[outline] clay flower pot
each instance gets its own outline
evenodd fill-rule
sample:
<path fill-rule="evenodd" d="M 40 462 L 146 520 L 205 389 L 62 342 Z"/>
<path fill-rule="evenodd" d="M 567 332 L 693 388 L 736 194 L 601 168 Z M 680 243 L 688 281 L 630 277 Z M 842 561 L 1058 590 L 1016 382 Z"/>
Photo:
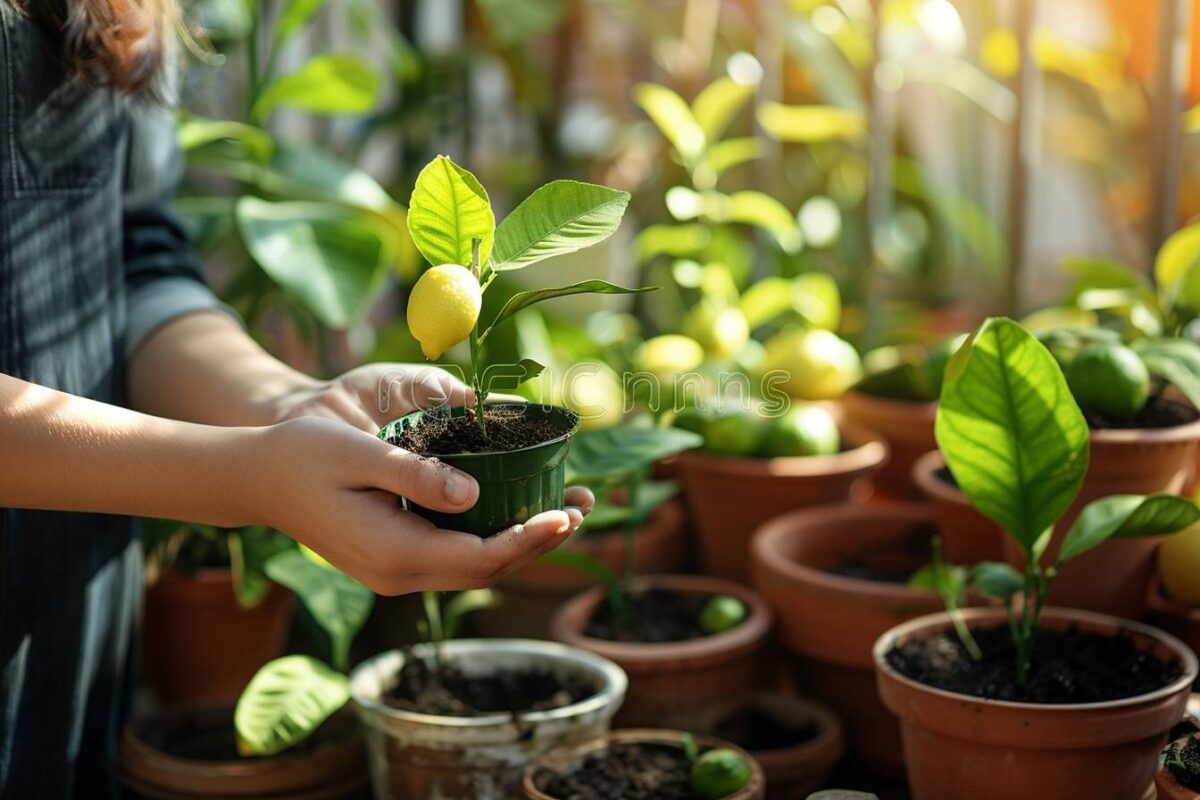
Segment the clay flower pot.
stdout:
<path fill-rule="evenodd" d="M 935 449 L 919 457 L 912 466 L 912 480 L 932 505 L 940 535 L 944 558 L 950 563 L 970 565 L 986 560 L 999 561 L 1004 559 L 1006 535 L 1002 528 L 976 511 L 953 482 L 941 451 Z"/>
<path fill-rule="evenodd" d="M 700 451 L 681 453 L 679 464 L 691 515 L 697 532 L 700 561 L 705 574 L 745 583 L 749 576 L 749 540 L 756 528 L 768 519 L 794 509 L 867 498 L 871 489 L 871 479 L 887 462 L 887 448 L 878 434 L 845 424 L 842 428 L 843 440 L 848 449 L 832 456 L 763 459 L 714 456 Z"/>
<path fill-rule="evenodd" d="M 937 406 L 936 402 L 919 402 L 895 400 L 875 396 L 862 392 L 852 391 L 844 394 L 840 401 L 846 422 L 877 432 L 885 441 L 889 450 L 889 460 L 875 479 L 876 492 L 898 499 L 918 499 L 922 494 L 913 481 L 912 468 L 918 458 L 937 447 L 934 432 Z"/>
<path fill-rule="evenodd" d="M 751 698 L 744 709 L 773 719 L 779 724 L 795 730 L 811 726 L 818 732 L 809 740 L 790 745 L 770 748 L 746 747 L 762 769 L 767 788 L 766 800 L 794 800 L 805 798 L 825 785 L 844 752 L 843 728 L 837 717 L 821 704 L 806 699 L 777 694 L 759 693 Z M 721 723 L 716 730 L 723 738 L 741 741 L 738 737 L 728 733 L 726 723 Z"/>
<path fill-rule="evenodd" d="M 1155 785 L 1158 800 L 1198 800 L 1200 793 L 1182 785 L 1169 768 L 1163 766 L 1157 772 L 1155 778 Z M 1168 748 L 1174 745 L 1182 745 L 1186 739 L 1194 738 L 1197 734 L 1191 734 L 1171 743 Z M 1164 747 L 1164 754 L 1168 749 Z"/>
<path fill-rule="evenodd" d="M 488 409 L 518 412 L 530 420 L 548 420 L 561 433 L 557 437 L 533 446 L 506 452 L 470 453 L 437 456 L 438 460 L 473 476 L 479 484 L 480 494 L 475 506 L 462 513 L 448 514 L 427 509 L 405 501 L 406 507 L 444 529 L 463 531 L 482 536 L 490 536 L 544 511 L 562 508 L 564 492 L 565 462 L 570 440 L 579 427 L 579 416 L 564 408 L 530 403 L 488 404 Z M 386 441 L 404 430 L 419 425 L 427 418 L 464 417 L 468 409 L 457 407 L 413 412 L 388 424 L 377 435 Z"/>
<path fill-rule="evenodd" d="M 558 748 L 545 754 L 527 766 L 524 771 L 521 786 L 525 800 L 565 800 L 546 794 L 538 786 L 543 785 L 547 774 L 560 774 L 571 771 L 590 755 L 613 745 L 628 744 L 665 744 L 683 747 L 684 732 L 671 730 L 631 729 L 617 731 L 582 743 Z M 760 800 L 764 799 L 765 782 L 762 769 L 751 755 L 737 746 L 709 736 L 697 735 L 692 737 L 700 749 L 725 748 L 736 752 L 750 766 L 751 776 L 746 787 L 722 800 Z"/>
<path fill-rule="evenodd" d="M 208 797 L 230 800 L 249 800 L 286 797 L 298 800 L 349 800 L 360 797 L 366 786 L 366 755 L 362 740 L 356 735 L 353 724 L 341 727 L 349 733 L 299 752 L 264 758 L 226 758 L 219 760 L 177 755 L 177 747 L 190 741 L 204 746 L 225 736 L 233 747 L 233 707 L 202 707 L 167 711 L 130 723 L 121 738 L 119 772 L 123 784 L 137 797 L 158 800 L 193 800 Z"/>
<path fill-rule="evenodd" d="M 401 651 L 390 651 L 363 662 L 351 675 L 351 699 L 364 725 L 375 797 L 384 800 L 419 800 L 435 797 L 445 800 L 508 800 L 517 794 L 522 769 L 532 760 L 559 745 L 603 735 L 625 696 L 627 680 L 619 666 L 591 653 L 552 642 L 512 639 L 463 640 L 443 642 L 440 655 L 469 675 L 484 675 L 505 669 L 539 669 L 593 679 L 600 687 L 595 695 L 559 709 L 521 714 L 502 713 L 471 717 L 435 716 L 388 707 L 381 699 L 395 684 L 406 657 Z M 431 654 L 430 644 L 413 647 L 414 657 L 425 658 Z"/>
<path fill-rule="evenodd" d="M 568 601 L 554 617 L 550 625 L 552 638 L 600 655 L 618 664 L 629 676 L 628 698 L 616 720 L 623 727 L 678 727 L 685 730 L 705 731 L 751 696 L 755 684 L 756 659 L 764 646 L 773 620 L 769 608 L 755 592 L 738 584 L 702 576 L 640 576 L 633 581 L 634 590 L 657 588 L 704 596 L 731 595 L 740 599 L 749 610 L 745 622 L 726 632 L 684 641 L 660 643 L 617 642 L 589 637 L 584 632 L 595 610 L 606 599 L 602 587 L 594 587 Z"/>
<path fill-rule="evenodd" d="M 1159 658 L 1178 660 L 1184 673 L 1167 687 L 1143 695 L 1106 702 L 1056 705 L 988 700 L 932 688 L 901 675 L 887 662 L 887 652 L 908 640 L 941 634 L 951 629 L 950 617 L 943 612 L 905 623 L 881 636 L 874 649 L 879 691 L 884 703 L 900 717 L 910 786 L 914 800 L 1010 800 L 1015 797 L 1060 798 L 1104 798 L 1108 800 L 1141 800 L 1154 778 L 1156 760 L 1170 730 L 1182 717 L 1190 687 L 1197 674 L 1196 656 L 1177 639 L 1148 626 L 1103 615 L 1069 609 L 1047 608 L 1042 616 L 1042 628 L 1061 629 L 1073 626 L 1098 634 L 1130 636 L 1139 647 Z M 1005 609 L 969 609 L 963 613 L 970 627 L 1005 625 Z"/>
<path fill-rule="evenodd" d="M 877 773 L 893 777 L 903 773 L 898 722 L 881 704 L 875 690 L 873 647 L 879 636 L 900 622 L 940 610 L 943 603 L 936 594 L 912 589 L 905 585 L 842 576 L 829 571 L 864 553 L 912 553 L 914 546 L 926 545 L 934 517 L 929 507 L 915 504 L 843 505 L 792 512 L 762 525 L 753 542 L 752 582 L 778 615 L 781 644 L 799 659 L 798 676 L 808 693 L 828 704 L 845 724 L 849 749 L 856 761 Z M 925 560 L 917 556 L 911 566 L 918 567 Z"/>
<path fill-rule="evenodd" d="M 238 605 L 234 592 L 232 573 L 227 569 L 203 569 L 190 573 L 169 570 L 147 591 L 144 615 L 144 665 L 149 682 L 159 700 L 168 705 L 234 702 L 259 667 L 282 653 L 291 619 L 295 596 L 284 588 L 272 583 L 260 605 L 247 609 Z"/>
<path fill-rule="evenodd" d="M 478 612 L 471 621 L 484 635 L 491 637 L 520 637 L 543 638 L 547 636 L 551 617 L 570 597 L 594 584 L 594 579 L 578 570 L 555 564 L 536 561 L 503 578 L 494 587 L 501 592 L 503 601 L 499 608 Z M 661 505 L 634 535 L 634 561 L 638 570 L 651 573 L 667 573 L 679 571 L 687 565 L 688 552 L 682 500 L 675 498 Z M 620 531 L 585 531 L 560 549 L 587 554 L 618 574 L 625 569 L 625 534 Z"/>

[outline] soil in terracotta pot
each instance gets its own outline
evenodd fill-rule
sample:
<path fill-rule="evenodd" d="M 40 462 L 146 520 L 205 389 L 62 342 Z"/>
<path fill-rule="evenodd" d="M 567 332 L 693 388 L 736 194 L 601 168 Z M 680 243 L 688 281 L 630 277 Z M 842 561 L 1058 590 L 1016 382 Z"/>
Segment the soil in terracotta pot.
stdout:
<path fill-rule="evenodd" d="M 594 695 L 601 689 L 599 685 L 580 676 L 559 676 L 547 670 L 502 670 L 484 675 L 469 676 L 450 663 L 436 670 L 423 660 L 408 659 L 400 673 L 397 685 L 385 694 L 384 701 L 390 706 L 407 711 L 441 716 L 468 717 L 502 713 L 523 713 L 552 710 L 574 704 Z"/>
<path fill-rule="evenodd" d="M 1116 423 L 1097 414 L 1085 412 L 1085 417 L 1091 429 L 1129 429 L 1146 430 L 1168 428 L 1183 425 L 1194 421 L 1200 414 L 1189 406 L 1160 397 L 1156 396 L 1150 398 L 1141 412 L 1134 419 L 1124 422 Z"/>
<path fill-rule="evenodd" d="M 699 797 L 690 788 L 691 765 L 681 747 L 656 743 L 615 744 L 589 756 L 572 773 L 560 775 L 546 772 L 536 777 L 535 782 L 544 793 L 559 800 L 695 800 Z"/>
<path fill-rule="evenodd" d="M 529 419 L 515 409 L 493 408 L 485 411 L 485 420 L 488 433 L 484 436 L 477 425 L 473 414 L 451 418 L 426 415 L 419 425 L 411 426 L 390 437 L 388 442 L 409 451 L 430 456 L 476 453 L 507 452 L 529 447 L 549 441 L 563 435 L 563 431 L 547 419 Z"/>
<path fill-rule="evenodd" d="M 1193 737 L 1171 745 L 1165 754 L 1164 764 L 1179 784 L 1189 790 L 1200 792 L 1200 740 Z"/>
<path fill-rule="evenodd" d="M 937 527 L 928 523 L 921 523 L 912 526 L 903 539 L 898 541 L 895 547 L 873 550 L 857 554 L 852 558 L 841 562 L 827 570 L 832 574 L 848 578 L 903 585 L 918 571 L 932 559 L 931 542 L 937 534 Z"/>
<path fill-rule="evenodd" d="M 793 747 L 815 739 L 821 732 L 820 727 L 811 719 L 798 724 L 792 724 L 755 707 L 746 707 L 720 722 L 716 727 L 714 733 L 717 737 L 735 744 L 750 752 L 773 750 Z"/>
<path fill-rule="evenodd" d="M 200 761 L 237 761 L 260 758 L 259 756 L 244 756 L 239 753 L 233 719 L 233 709 L 229 708 L 228 716 L 181 717 L 175 725 L 147 732 L 146 743 L 163 753 L 179 758 Z M 356 733 L 355 720 L 351 714 L 337 714 L 319 727 L 313 734 L 287 751 L 287 756 L 303 756 L 347 740 Z"/>
<path fill-rule="evenodd" d="M 1028 681 L 1023 689 L 1016 684 L 1015 650 L 1007 625 L 972 631 L 984 657 L 974 661 L 953 632 L 907 642 L 886 654 L 889 664 L 901 674 L 926 685 L 962 694 L 996 700 L 1057 704 L 1102 702 L 1145 694 L 1164 687 L 1179 677 L 1181 666 L 1176 662 L 1165 662 L 1139 649 L 1128 636 L 1105 636 L 1072 627 L 1060 630 L 1040 630 L 1036 636 Z"/>
<path fill-rule="evenodd" d="M 607 601 L 598 605 L 584 631 L 586 636 L 610 641 L 644 643 L 676 642 L 699 638 L 707 635 L 700 624 L 701 611 L 708 598 L 700 595 L 686 594 L 663 589 L 650 589 L 633 594 L 626 594 L 627 612 L 619 616 Z"/>

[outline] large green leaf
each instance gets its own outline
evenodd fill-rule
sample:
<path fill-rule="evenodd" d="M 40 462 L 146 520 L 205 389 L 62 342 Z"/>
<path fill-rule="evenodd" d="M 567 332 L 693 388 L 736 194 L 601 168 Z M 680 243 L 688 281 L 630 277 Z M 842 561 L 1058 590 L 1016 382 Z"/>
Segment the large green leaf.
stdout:
<path fill-rule="evenodd" d="M 596 185 L 567 180 L 558 180 L 542 186 L 527 198 L 501 222 L 496 231 L 494 249 L 492 253 L 492 268 L 497 271 L 515 270 L 549 258 L 575 252 L 603 241 L 613 234 L 620 225 L 630 198 L 628 193 Z"/>
<path fill-rule="evenodd" d="M 506 302 L 486 329 L 480 335 L 481 342 L 487 337 L 495 326 L 524 309 L 546 300 L 578 294 L 637 294 L 656 290 L 660 287 L 624 288 L 599 279 L 593 279 L 561 287 L 517 292 Z"/>
<path fill-rule="evenodd" d="M 653 121 L 665 137 L 686 161 L 693 162 L 703 153 L 706 146 L 706 135 L 685 100 L 671 89 L 653 83 L 640 83 L 634 89 L 634 100 Z"/>
<path fill-rule="evenodd" d="M 704 439 L 695 433 L 676 428 L 651 427 L 624 423 L 609 428 L 579 432 L 573 439 L 567 458 L 567 472 L 569 481 L 589 483 L 615 480 L 648 468 L 656 462 L 681 452 L 701 446 Z"/>
<path fill-rule="evenodd" d="M 1173 386 L 1183 393 L 1194 406 L 1200 407 L 1200 345 L 1188 339 L 1173 338 L 1139 340 L 1132 343 L 1132 348 L 1141 358 L 1150 372 Z"/>
<path fill-rule="evenodd" d="M 459 166 L 446 156 L 438 156 L 425 167 L 418 176 L 409 205 L 408 225 L 411 236 L 419 251 L 431 265 L 452 264 L 467 266 L 471 263 L 473 239 L 481 240 L 480 257 L 481 266 L 487 263 L 491 253 L 496 229 L 494 217 L 487 193 L 474 175 Z"/>
<path fill-rule="evenodd" d="M 235 121 L 223 120 L 214 120 L 197 117 L 187 117 L 179 122 L 177 130 L 177 140 L 181 149 L 186 152 L 220 141 L 233 141 L 239 143 L 254 160 L 264 164 L 270 158 L 274 149 L 274 142 L 269 133 L 260 127 Z"/>
<path fill-rule="evenodd" d="M 376 102 L 380 81 L 378 73 L 368 64 L 356 56 L 341 54 L 316 55 L 295 71 L 281 76 L 263 90 L 254 106 L 251 116 L 256 121 L 263 120 L 275 107 L 284 106 L 301 109 L 315 114 L 336 115 L 364 114 L 372 109 Z"/>
<path fill-rule="evenodd" d="M 306 607 L 314 619 L 329 636 L 333 650 L 333 663 L 344 670 L 348 665 L 350 644 L 366 620 L 374 604 L 374 594 L 365 586 L 334 568 L 319 565 L 295 549 L 275 555 L 266 565 L 266 573 L 271 579 L 292 590 Z"/>
<path fill-rule="evenodd" d="M 1113 495 L 1090 503 L 1081 512 L 1064 537 L 1057 560 L 1060 565 L 1115 537 L 1157 536 L 1177 532 L 1200 520 L 1200 511 L 1192 501 L 1182 497 L 1164 494 L 1146 495 Z"/>
<path fill-rule="evenodd" d="M 290 202 L 272 203 L 246 195 L 238 200 L 235 213 L 241 236 L 254 260 L 289 295 L 327 326 L 338 329 L 345 328 L 363 316 L 381 289 L 388 250 L 378 230 L 359 213 L 342 206 L 326 203 Z"/>
<path fill-rule="evenodd" d="M 592 510 L 584 520 L 581 529 L 589 531 L 601 531 L 626 527 L 631 524 L 638 526 L 642 524 L 664 503 L 679 492 L 679 487 L 675 481 L 645 481 L 637 489 L 632 505 L 615 503 L 603 493 L 599 493 Z M 610 481 L 603 484 L 595 484 L 598 489 L 608 486 L 624 487 L 620 480 L 615 483 Z"/>
<path fill-rule="evenodd" d="M 1063 261 L 1061 270 L 1074 277 L 1075 281 L 1068 292 L 1066 299 L 1067 304 L 1074 304 L 1079 296 L 1086 291 L 1097 289 L 1134 289 L 1142 291 L 1146 299 L 1151 303 L 1155 302 L 1154 294 L 1146 277 L 1124 264 L 1111 259 L 1097 258 L 1068 258 Z"/>
<path fill-rule="evenodd" d="M 741 83 L 727 76 L 721 76 L 701 90 L 693 102 L 691 108 L 694 118 L 709 142 L 716 142 L 725 132 L 737 114 L 755 94 L 756 86 Z"/>
<path fill-rule="evenodd" d="M 275 37 L 277 46 L 285 42 L 302 29 L 316 12 L 325 4 L 325 0 L 287 0 L 279 14 Z"/>
<path fill-rule="evenodd" d="M 1167 297 L 1171 305 L 1181 305 L 1194 309 L 1200 309 L 1200 279 L 1194 279 L 1191 274 L 1200 262 L 1200 223 L 1183 228 L 1176 232 L 1165 241 L 1156 256 L 1154 268 L 1155 276 L 1160 289 Z"/>
<path fill-rule="evenodd" d="M 959 486 L 978 511 L 999 524 L 1029 550 L 1069 506 L 1078 492 L 1088 465 L 1089 429 L 1071 394 L 1056 360 L 1040 342 L 1010 319 L 989 318 L 952 359 L 946 375 L 936 420 L 936 439 Z"/>
<path fill-rule="evenodd" d="M 775 138 L 785 142 L 814 143 L 845 139 L 856 139 L 862 137 L 866 131 L 865 118 L 861 112 L 836 106 L 820 105 L 790 106 L 768 101 L 759 107 L 758 118 L 763 129 Z"/>
<path fill-rule="evenodd" d="M 290 655 L 269 662 L 256 673 L 239 698 L 234 715 L 234 723 L 241 750 L 253 755 L 270 756 L 294 746 L 308 737 L 327 719 L 346 704 L 350 697 L 348 677 L 310 657 L 299 655 Z"/>

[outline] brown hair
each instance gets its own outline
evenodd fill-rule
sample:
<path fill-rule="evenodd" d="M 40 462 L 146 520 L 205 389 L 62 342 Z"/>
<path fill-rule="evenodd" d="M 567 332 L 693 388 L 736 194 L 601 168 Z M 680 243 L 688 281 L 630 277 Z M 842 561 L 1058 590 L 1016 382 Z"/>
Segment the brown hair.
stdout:
<path fill-rule="evenodd" d="M 13 0 L 19 10 L 42 25 L 61 45 L 62 56 L 68 71 L 98 85 L 106 85 L 130 94 L 154 93 L 166 62 L 176 13 L 175 0 Z"/>

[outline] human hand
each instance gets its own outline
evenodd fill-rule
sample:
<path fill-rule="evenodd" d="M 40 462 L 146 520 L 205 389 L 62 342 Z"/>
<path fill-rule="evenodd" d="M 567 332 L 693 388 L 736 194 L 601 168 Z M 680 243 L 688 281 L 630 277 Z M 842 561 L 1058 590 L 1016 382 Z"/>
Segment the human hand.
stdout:
<path fill-rule="evenodd" d="M 263 484 L 253 487 L 260 505 L 269 500 L 270 511 L 262 522 L 291 535 L 379 594 L 392 595 L 418 591 L 483 588 L 558 546 L 576 530 L 595 502 L 590 490 L 576 487 L 567 490 L 565 509 L 544 512 L 521 524 L 485 539 L 467 533 L 443 530 L 400 506 L 397 494 L 425 507 L 450 513 L 468 510 L 478 500 L 478 486 L 472 477 L 436 460 L 415 455 L 341 423 L 306 417 L 259 429 L 254 473 L 263 477 Z"/>

